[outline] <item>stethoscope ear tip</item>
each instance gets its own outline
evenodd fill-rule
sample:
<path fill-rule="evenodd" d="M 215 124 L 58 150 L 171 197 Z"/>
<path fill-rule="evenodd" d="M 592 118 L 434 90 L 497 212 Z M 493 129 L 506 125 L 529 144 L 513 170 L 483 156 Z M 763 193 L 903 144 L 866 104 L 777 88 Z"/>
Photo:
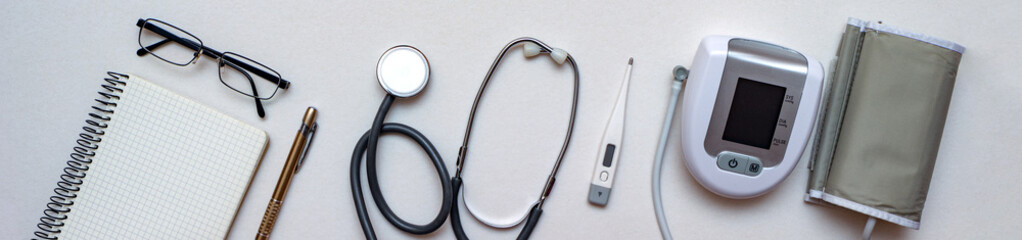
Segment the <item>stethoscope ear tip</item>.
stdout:
<path fill-rule="evenodd" d="M 534 43 L 530 42 L 525 42 L 523 46 L 524 54 L 524 56 L 528 58 L 533 57 L 537 55 L 541 52 L 541 47 L 538 45 Z"/>
<path fill-rule="evenodd" d="M 550 55 L 556 63 L 561 64 L 563 64 L 566 60 L 568 56 L 568 53 L 564 50 L 559 48 L 555 48 L 551 51 Z"/>
<path fill-rule="evenodd" d="M 526 58 L 530 58 L 538 55 L 543 52 L 542 47 L 535 43 L 531 42 L 523 42 L 523 53 Z M 559 64 L 563 64 L 566 60 L 569 54 L 565 50 L 557 48 L 553 48 L 550 52 L 550 56 L 555 62 Z"/>

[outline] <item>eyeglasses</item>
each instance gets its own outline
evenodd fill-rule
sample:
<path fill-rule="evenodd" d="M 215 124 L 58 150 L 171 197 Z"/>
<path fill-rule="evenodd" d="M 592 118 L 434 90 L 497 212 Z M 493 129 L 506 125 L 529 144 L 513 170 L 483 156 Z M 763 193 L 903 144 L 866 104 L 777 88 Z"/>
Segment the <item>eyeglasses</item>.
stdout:
<path fill-rule="evenodd" d="M 265 117 L 265 112 L 261 101 L 270 99 L 275 96 L 279 89 L 287 89 L 291 83 L 283 79 L 278 72 L 260 63 L 249 58 L 233 52 L 220 52 L 204 45 L 202 41 L 194 35 L 176 26 L 154 18 L 147 19 L 139 19 L 136 25 L 140 27 L 138 41 L 140 48 L 135 54 L 141 57 L 147 54 L 154 56 L 168 63 L 183 67 L 193 64 L 203 55 L 217 59 L 218 64 L 220 81 L 226 86 L 234 91 L 254 99 L 259 117 Z M 169 43 L 177 43 L 185 48 L 163 47 Z M 253 75 L 264 80 L 255 81 Z"/>

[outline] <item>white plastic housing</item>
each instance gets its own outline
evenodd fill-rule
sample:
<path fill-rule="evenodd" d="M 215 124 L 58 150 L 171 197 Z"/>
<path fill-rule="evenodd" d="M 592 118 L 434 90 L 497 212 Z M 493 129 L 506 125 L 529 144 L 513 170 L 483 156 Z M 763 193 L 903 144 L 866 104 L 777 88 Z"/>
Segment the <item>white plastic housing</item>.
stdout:
<path fill-rule="evenodd" d="M 721 196 L 738 199 L 751 198 L 764 194 L 775 187 L 786 178 L 797 164 L 808 141 L 819 104 L 824 73 L 822 65 L 814 59 L 805 56 L 808 66 L 806 77 L 791 134 L 782 161 L 775 166 L 763 168 L 761 173 L 754 177 L 726 171 L 717 166 L 716 155 L 710 155 L 705 148 L 704 144 L 721 81 L 728 52 L 729 41 L 736 37 L 722 36 L 708 36 L 701 41 L 686 84 L 681 109 L 682 147 L 685 165 L 695 180 L 708 190 Z"/>

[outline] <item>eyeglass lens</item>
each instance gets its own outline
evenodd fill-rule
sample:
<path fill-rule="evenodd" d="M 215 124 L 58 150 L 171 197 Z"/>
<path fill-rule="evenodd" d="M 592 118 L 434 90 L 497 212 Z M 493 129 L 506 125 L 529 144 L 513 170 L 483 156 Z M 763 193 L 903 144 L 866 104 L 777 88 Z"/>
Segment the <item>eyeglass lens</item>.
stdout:
<path fill-rule="evenodd" d="M 224 84 L 235 91 L 248 96 L 264 100 L 272 98 L 277 92 L 281 77 L 276 71 L 260 63 L 238 54 L 231 52 L 225 52 L 218 60 L 220 80 Z"/>
<path fill-rule="evenodd" d="M 183 66 L 193 62 L 199 57 L 199 52 L 202 43 L 197 37 L 177 27 L 155 19 L 148 19 L 140 29 L 138 40 L 140 46 L 150 54 L 160 59 L 172 64 Z M 195 46 L 185 46 L 171 38 L 179 38 L 185 42 L 193 44 Z M 165 31 L 163 35 L 155 31 Z M 170 35 L 170 37 L 163 36 Z"/>

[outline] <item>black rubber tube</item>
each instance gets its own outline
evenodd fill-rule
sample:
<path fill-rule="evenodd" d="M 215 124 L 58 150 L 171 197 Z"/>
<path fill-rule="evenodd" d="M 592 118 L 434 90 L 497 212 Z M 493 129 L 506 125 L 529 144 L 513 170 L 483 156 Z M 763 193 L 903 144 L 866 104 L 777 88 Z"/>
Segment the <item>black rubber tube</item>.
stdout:
<path fill-rule="evenodd" d="M 470 240 L 465 233 L 460 219 L 460 213 L 458 207 L 454 206 L 450 212 L 450 217 L 452 226 L 455 236 L 457 240 Z M 459 177 L 455 177 L 452 181 L 452 186 L 454 189 L 454 197 L 457 198 L 462 184 L 462 179 Z"/>
<path fill-rule="evenodd" d="M 543 211 L 539 206 L 539 204 L 534 205 L 527 218 L 525 225 L 519 234 L 517 238 L 519 240 L 525 240 L 529 238 L 534 230 L 538 223 L 539 218 Z"/>
<path fill-rule="evenodd" d="M 451 211 L 454 201 L 454 193 L 449 174 L 444 163 L 437 150 L 424 135 L 413 128 L 399 123 L 382 123 L 394 100 L 394 96 L 388 95 L 383 101 L 370 129 L 359 140 L 352 155 L 350 170 L 350 180 L 354 203 L 361 226 L 366 238 L 372 240 L 377 239 L 368 215 L 361 183 L 360 167 L 363 156 L 365 154 L 367 169 L 367 177 L 370 191 L 377 206 L 386 220 L 399 229 L 406 232 L 419 235 L 433 232 L 440 228 L 446 220 Z M 425 150 L 438 174 L 442 186 L 443 200 L 440 211 L 432 221 L 424 225 L 413 224 L 398 217 L 390 208 L 379 189 L 379 185 L 376 170 L 376 152 L 378 139 L 382 133 L 398 133 L 409 137 L 421 146 Z"/>

